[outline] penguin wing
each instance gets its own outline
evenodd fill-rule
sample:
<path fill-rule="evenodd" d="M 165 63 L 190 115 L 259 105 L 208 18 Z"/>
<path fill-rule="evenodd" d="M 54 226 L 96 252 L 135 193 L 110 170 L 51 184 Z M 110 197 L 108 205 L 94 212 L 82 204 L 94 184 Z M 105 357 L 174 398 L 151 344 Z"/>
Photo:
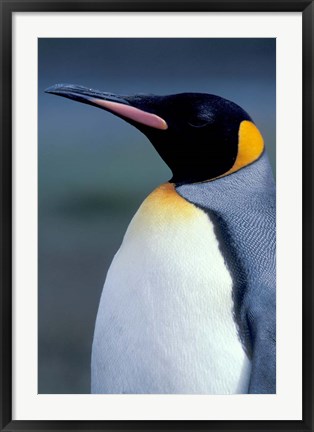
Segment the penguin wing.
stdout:
<path fill-rule="evenodd" d="M 254 304 L 249 302 L 249 306 L 247 312 L 247 317 L 249 329 L 251 334 L 252 346 L 252 365 L 249 389 L 249 393 L 254 394 L 276 394 L 276 296 L 274 287 L 264 287 L 258 287 L 259 293 L 263 293 L 258 296 L 254 295 Z"/>

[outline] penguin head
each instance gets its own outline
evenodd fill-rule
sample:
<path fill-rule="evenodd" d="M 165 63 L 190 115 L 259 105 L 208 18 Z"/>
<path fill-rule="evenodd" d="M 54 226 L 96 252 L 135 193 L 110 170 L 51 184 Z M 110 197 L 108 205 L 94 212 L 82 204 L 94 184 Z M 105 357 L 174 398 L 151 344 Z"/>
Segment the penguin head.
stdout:
<path fill-rule="evenodd" d="M 134 126 L 147 136 L 159 154 L 169 167 L 173 174 L 171 182 L 178 184 L 192 183 L 209 181 L 232 173 L 252 163 L 260 157 L 264 149 L 263 139 L 259 131 L 248 114 L 236 104 L 221 97 L 209 94 L 197 93 L 185 93 L 163 96 L 141 94 L 130 96 L 121 96 L 90 89 L 84 87 L 65 84 L 58 84 L 47 89 L 46 92 L 62 96 L 101 108 L 118 116 Z"/>

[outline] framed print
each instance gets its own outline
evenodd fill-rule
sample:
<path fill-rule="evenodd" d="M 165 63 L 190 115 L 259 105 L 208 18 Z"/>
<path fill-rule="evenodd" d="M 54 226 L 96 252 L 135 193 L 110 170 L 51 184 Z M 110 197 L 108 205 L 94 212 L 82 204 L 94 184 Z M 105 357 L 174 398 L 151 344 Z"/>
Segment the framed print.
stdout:
<path fill-rule="evenodd" d="M 168 2 L 2 2 L 2 107 L 1 272 L 1 349 L 1 426 L 3 430 L 135 429 L 278 430 L 312 430 L 312 368 L 311 297 L 312 197 L 312 61 L 313 2 L 208 2 Z"/>

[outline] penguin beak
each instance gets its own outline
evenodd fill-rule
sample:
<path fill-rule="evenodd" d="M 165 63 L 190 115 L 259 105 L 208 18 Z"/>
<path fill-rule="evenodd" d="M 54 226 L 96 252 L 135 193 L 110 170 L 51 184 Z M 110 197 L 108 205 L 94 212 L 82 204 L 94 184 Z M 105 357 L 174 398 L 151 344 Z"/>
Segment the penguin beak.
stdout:
<path fill-rule="evenodd" d="M 80 86 L 68 84 L 57 84 L 46 89 L 45 92 L 48 93 L 53 94 L 101 108 L 114 114 L 134 125 L 142 125 L 161 130 L 165 130 L 169 127 L 164 119 L 155 114 L 137 107 L 132 104 L 132 101 L 138 100 L 135 97 L 121 96 L 109 93 L 91 89 Z"/>

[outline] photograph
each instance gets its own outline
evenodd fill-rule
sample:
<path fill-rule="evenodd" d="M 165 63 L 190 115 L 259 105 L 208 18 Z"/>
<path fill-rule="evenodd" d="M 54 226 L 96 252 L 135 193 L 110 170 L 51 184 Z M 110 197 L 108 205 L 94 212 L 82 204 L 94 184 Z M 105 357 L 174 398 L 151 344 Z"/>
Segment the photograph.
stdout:
<path fill-rule="evenodd" d="M 38 37 L 38 394 L 113 394 L 195 395 L 276 394 L 276 124 L 276 38 L 58 38 Z"/>

